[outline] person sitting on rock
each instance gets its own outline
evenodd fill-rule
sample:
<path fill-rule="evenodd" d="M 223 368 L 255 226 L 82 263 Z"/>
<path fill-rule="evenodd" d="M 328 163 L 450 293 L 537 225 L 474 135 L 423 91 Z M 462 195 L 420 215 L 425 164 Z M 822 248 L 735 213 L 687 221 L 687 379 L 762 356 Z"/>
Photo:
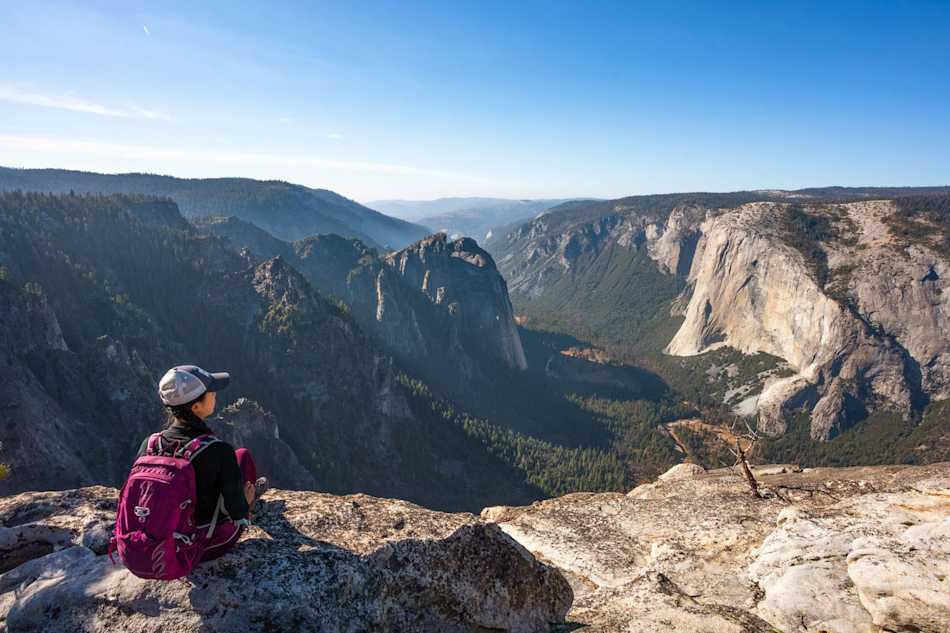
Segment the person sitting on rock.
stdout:
<path fill-rule="evenodd" d="M 172 455 L 179 452 L 196 438 L 205 438 L 202 444 L 191 459 L 195 480 L 195 494 L 194 518 L 198 532 L 208 531 L 201 560 L 215 559 L 232 548 L 249 522 L 249 515 L 254 502 L 267 488 L 267 478 L 258 478 L 255 464 L 248 450 L 244 448 L 236 449 L 215 437 L 213 431 L 205 421 L 214 412 L 217 392 L 229 384 L 230 376 L 227 372 L 210 373 L 194 365 L 182 365 L 168 370 L 159 383 L 159 395 L 168 412 L 167 424 L 153 443 L 159 454 Z M 153 436 L 149 436 L 142 442 L 137 458 L 147 454 Z"/>

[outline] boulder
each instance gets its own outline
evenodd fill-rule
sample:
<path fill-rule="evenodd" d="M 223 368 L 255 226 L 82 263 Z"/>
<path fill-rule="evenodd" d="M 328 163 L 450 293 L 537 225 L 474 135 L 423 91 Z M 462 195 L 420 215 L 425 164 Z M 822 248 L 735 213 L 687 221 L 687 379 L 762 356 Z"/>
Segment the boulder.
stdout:
<path fill-rule="evenodd" d="M 700 465 L 692 463 L 682 463 L 674 466 L 659 476 L 659 481 L 674 481 L 680 479 L 687 479 L 692 478 L 705 472 L 705 469 Z"/>
<path fill-rule="evenodd" d="M 637 499 L 649 499 L 655 496 L 661 497 L 669 492 L 669 488 L 665 486 L 673 482 L 691 479 L 707 472 L 702 466 L 692 463 L 681 463 L 675 465 L 659 476 L 657 481 L 642 484 L 631 490 L 626 494 L 630 497 Z"/>

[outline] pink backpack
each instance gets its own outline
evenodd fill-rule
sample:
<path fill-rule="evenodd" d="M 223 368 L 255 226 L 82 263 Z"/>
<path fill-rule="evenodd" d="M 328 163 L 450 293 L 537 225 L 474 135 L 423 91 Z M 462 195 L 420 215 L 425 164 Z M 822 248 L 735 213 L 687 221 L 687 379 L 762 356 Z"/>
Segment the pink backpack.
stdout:
<path fill-rule="evenodd" d="M 109 550 L 110 559 L 115 548 L 129 571 L 140 578 L 164 580 L 173 580 L 188 574 L 200 560 L 203 552 L 203 541 L 197 533 L 194 517 L 196 498 L 195 474 L 191 461 L 203 450 L 219 440 L 211 435 L 199 436 L 170 454 L 163 454 L 161 433 L 155 433 L 149 439 L 146 453 L 136 460 L 127 479 L 120 492 L 114 533 Z M 213 533 L 218 515 L 217 509 L 208 534 Z"/>

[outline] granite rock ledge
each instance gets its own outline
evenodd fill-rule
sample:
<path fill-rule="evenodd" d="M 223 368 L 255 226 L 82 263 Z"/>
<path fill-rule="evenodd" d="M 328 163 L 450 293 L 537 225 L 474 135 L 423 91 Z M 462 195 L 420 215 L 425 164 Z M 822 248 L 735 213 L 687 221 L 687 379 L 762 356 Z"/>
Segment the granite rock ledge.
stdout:
<path fill-rule="evenodd" d="M 138 579 L 104 555 L 115 510 L 115 489 L 91 487 L 59 492 L 27 492 L 0 501 L 0 631 L 87 632 L 229 631 L 548 631 L 552 623 L 563 622 L 574 595 L 560 572 L 539 562 L 500 529 L 469 514 L 449 514 L 427 510 L 407 502 L 360 495 L 338 496 L 313 492 L 268 491 L 250 529 L 232 553 L 200 567 L 181 581 L 159 582 Z"/>

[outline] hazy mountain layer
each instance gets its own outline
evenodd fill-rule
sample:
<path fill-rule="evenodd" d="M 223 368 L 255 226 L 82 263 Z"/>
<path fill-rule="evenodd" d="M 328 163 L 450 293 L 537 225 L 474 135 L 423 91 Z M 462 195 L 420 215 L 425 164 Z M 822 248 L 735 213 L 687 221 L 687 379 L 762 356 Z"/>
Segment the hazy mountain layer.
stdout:
<path fill-rule="evenodd" d="M 444 198 L 430 201 L 384 200 L 369 202 L 368 206 L 393 216 L 417 222 L 430 228 L 434 231 L 447 233 L 452 238 L 468 236 L 483 242 L 491 238 L 498 227 L 534 217 L 548 209 L 567 201 L 567 199 L 541 199 L 518 200 L 494 198 Z"/>
<path fill-rule="evenodd" d="M 381 214 L 331 191 L 311 188 L 280 181 L 262 181 L 243 178 L 188 179 L 137 173 L 112 175 L 53 169 L 13 169 L 0 167 L 0 191 L 38 191 L 56 193 L 142 194 L 168 197 L 174 200 L 185 216 L 225 215 L 236 216 L 251 222 L 284 239 L 293 240 L 320 233 L 330 233 L 359 238 L 370 245 L 398 249 L 425 236 L 429 231 L 420 226 Z"/>
<path fill-rule="evenodd" d="M 481 197 L 450 197 L 430 200 L 376 200 L 367 202 L 366 205 L 389 215 L 412 221 L 417 221 L 424 217 L 455 212 L 478 207 L 487 208 L 502 205 L 507 205 L 517 201 L 503 198 Z"/>

